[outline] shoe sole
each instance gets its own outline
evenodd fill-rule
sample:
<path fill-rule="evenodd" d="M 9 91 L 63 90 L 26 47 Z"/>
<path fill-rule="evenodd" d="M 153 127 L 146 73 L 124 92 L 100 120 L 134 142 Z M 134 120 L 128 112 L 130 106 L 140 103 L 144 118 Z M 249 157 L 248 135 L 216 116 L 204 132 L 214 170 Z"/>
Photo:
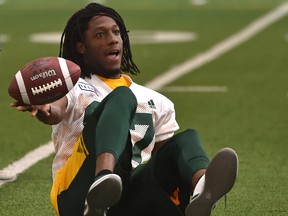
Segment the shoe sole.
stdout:
<path fill-rule="evenodd" d="M 109 207 L 116 204 L 119 200 L 121 196 L 122 190 L 122 181 L 120 177 L 118 175 L 114 174 L 108 174 L 104 176 L 95 181 L 91 186 L 88 192 L 87 197 L 87 206 L 88 208 L 84 215 L 87 216 L 105 216 L 105 210 Z"/>
<path fill-rule="evenodd" d="M 232 189 L 236 180 L 238 171 L 238 159 L 237 155 L 234 150 L 228 148 L 224 148 L 212 159 L 206 171 L 204 188 L 201 194 L 193 200 L 191 202 L 187 207 L 185 211 L 186 216 L 210 216 L 213 207 L 218 200 Z"/>

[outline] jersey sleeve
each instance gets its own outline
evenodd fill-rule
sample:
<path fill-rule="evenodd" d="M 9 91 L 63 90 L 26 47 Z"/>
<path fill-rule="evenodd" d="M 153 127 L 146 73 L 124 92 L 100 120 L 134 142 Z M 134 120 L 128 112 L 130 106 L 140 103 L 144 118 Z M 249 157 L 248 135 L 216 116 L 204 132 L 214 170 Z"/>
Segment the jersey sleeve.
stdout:
<path fill-rule="evenodd" d="M 160 104 L 157 106 L 160 106 L 159 112 L 156 113 L 155 124 L 155 142 L 158 142 L 171 138 L 174 134 L 179 128 L 179 126 L 176 120 L 176 117 L 174 105 L 169 99 L 163 96 Z"/>
<path fill-rule="evenodd" d="M 66 95 L 67 100 L 67 104 L 65 112 L 67 113 L 68 112 L 72 109 L 74 103 L 75 105 L 76 101 L 76 98 L 77 100 L 76 93 L 76 87 L 78 86 L 73 86 L 75 87 L 71 89 Z"/>

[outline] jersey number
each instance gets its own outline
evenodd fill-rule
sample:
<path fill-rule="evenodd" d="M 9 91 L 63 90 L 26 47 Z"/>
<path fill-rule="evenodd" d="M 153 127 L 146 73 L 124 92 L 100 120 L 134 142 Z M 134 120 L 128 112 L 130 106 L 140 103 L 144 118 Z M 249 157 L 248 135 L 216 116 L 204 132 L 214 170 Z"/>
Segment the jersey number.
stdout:
<path fill-rule="evenodd" d="M 136 162 L 141 163 L 141 151 L 147 147 L 152 141 L 154 136 L 154 126 L 152 118 L 152 114 L 148 113 L 135 113 L 130 129 L 131 135 L 136 135 L 139 139 L 134 145 L 133 150 L 132 148 L 133 154 L 133 160 L 138 161 Z"/>

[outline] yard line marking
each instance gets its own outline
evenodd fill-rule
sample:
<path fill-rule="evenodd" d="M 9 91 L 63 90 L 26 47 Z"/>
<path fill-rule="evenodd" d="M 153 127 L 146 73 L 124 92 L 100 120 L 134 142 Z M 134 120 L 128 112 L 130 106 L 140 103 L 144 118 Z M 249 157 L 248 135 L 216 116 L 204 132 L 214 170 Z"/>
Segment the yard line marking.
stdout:
<path fill-rule="evenodd" d="M 54 147 L 52 141 L 51 141 L 47 143 L 43 145 L 42 145 L 35 149 L 27 153 L 25 156 L 9 165 L 2 170 L 2 171 L 7 172 L 5 171 L 10 172 L 17 175 L 23 172 L 35 164 L 39 161 L 50 156 L 54 151 Z M 1 181 L 0 179 L 0 186 L 8 182 L 5 181 Z"/>
<path fill-rule="evenodd" d="M 190 0 L 190 2 L 192 5 L 196 5 L 199 6 L 204 5 L 208 3 L 207 0 Z"/>
<path fill-rule="evenodd" d="M 131 44 L 139 44 L 170 43 L 180 42 L 193 41 L 197 39 L 197 34 L 193 32 L 173 31 L 166 31 L 144 30 L 134 30 L 129 33 L 129 39 Z M 58 32 L 46 32 L 44 33 L 35 33 L 29 36 L 29 41 L 30 41 L 34 43 L 45 43 L 52 44 L 56 43 L 58 44 L 61 38 L 62 33 Z"/>
<path fill-rule="evenodd" d="M 208 51 L 197 56 L 185 62 L 179 66 L 166 72 L 161 76 L 157 77 L 150 82 L 146 83 L 146 87 L 154 89 L 159 89 L 163 87 L 163 86 L 201 66 L 215 59 L 221 55 L 251 38 L 254 35 L 283 17 L 288 13 L 288 1 L 275 9 L 266 15 L 260 18 L 248 25 L 248 26 L 238 33 L 224 41 L 217 44 Z M 48 142 L 47 144 L 43 145 L 28 153 L 24 157 L 17 161 L 6 167 L 3 171 L 9 171 L 16 174 L 19 174 L 23 172 L 39 161 L 49 156 L 53 153 L 53 146 L 52 142 Z M 6 183 L 1 182 L 0 186 Z"/>
<path fill-rule="evenodd" d="M 168 43 L 183 42 L 196 40 L 198 36 L 197 35 L 196 33 L 192 32 L 171 31 L 166 31 L 140 30 L 136 30 L 132 31 L 132 29 L 130 33 L 129 31 L 129 39 L 131 44 L 153 44 Z"/>
<path fill-rule="evenodd" d="M 182 64 L 165 72 L 146 84 L 145 86 L 152 89 L 156 90 L 160 90 L 162 87 L 171 82 L 186 74 L 190 73 L 196 69 L 216 59 L 234 48 L 247 41 L 260 32 L 266 28 L 279 20 L 288 14 L 288 2 L 282 4 L 275 9 L 252 22 L 246 27 L 237 33 L 217 44 L 215 46 L 203 53 L 198 54 L 197 56 L 193 57 Z"/>
<path fill-rule="evenodd" d="M 168 87 L 163 87 L 161 90 L 161 92 L 182 92 L 180 93 L 187 92 L 227 92 L 228 90 L 229 89 L 225 86 L 166 86 Z"/>
<path fill-rule="evenodd" d="M 3 43 L 5 43 L 9 41 L 9 36 L 5 34 L 0 34 L 0 44 Z"/>

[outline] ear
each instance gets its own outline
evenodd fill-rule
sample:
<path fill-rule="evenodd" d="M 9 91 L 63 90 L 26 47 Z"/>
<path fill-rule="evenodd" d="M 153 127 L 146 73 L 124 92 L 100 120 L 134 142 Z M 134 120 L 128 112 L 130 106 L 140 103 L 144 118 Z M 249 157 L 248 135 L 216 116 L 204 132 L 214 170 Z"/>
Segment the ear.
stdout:
<path fill-rule="evenodd" d="M 85 54 L 86 53 L 86 49 L 84 43 L 80 42 L 77 42 L 76 44 L 76 48 L 79 53 L 81 54 Z"/>

